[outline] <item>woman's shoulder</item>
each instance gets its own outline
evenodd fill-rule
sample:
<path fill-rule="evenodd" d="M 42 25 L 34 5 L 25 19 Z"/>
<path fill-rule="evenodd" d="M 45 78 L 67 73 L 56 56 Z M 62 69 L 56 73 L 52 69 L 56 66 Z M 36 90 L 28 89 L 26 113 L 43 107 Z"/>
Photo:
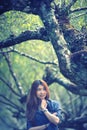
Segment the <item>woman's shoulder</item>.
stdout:
<path fill-rule="evenodd" d="M 49 106 L 52 107 L 56 107 L 57 106 L 58 107 L 59 106 L 59 102 L 56 100 L 48 99 L 47 101 Z"/>
<path fill-rule="evenodd" d="M 59 102 L 57 100 L 49 99 L 46 101 L 52 104 L 59 104 Z"/>

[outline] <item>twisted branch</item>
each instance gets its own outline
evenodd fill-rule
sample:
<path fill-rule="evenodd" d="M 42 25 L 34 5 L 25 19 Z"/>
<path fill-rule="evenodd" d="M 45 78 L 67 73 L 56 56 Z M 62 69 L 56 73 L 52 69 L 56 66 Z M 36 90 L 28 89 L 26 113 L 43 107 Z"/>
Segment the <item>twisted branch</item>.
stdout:
<path fill-rule="evenodd" d="M 0 77 L 0 79 L 11 91 L 11 92 L 15 94 L 16 96 L 21 97 L 11 86 L 12 86 L 11 83 L 10 83 L 6 81 L 5 80 L 4 78 Z"/>
<path fill-rule="evenodd" d="M 70 0 L 70 2 L 67 6 L 67 8 L 66 6 L 67 10 L 71 10 L 69 9 L 75 4 L 77 0 Z"/>
<path fill-rule="evenodd" d="M 4 48 L 18 44 L 19 44 L 28 40 L 36 40 L 34 39 L 39 40 L 49 41 L 49 39 L 48 39 L 46 30 L 44 28 L 40 28 L 34 31 L 27 31 L 23 32 L 18 36 L 11 35 L 10 37 L 5 40 L 0 42 L 0 48 Z"/>
<path fill-rule="evenodd" d="M 21 56 L 23 56 L 30 59 L 42 64 L 49 64 L 56 65 L 56 66 L 58 65 L 54 62 L 46 61 L 39 60 L 34 57 L 33 57 L 30 55 L 26 53 L 21 52 L 16 49 L 12 49 L 14 50 L 5 51 L 7 52 L 4 51 L 3 53 L 9 53 L 14 52 L 20 55 Z M 2 53 L 1 51 L 0 53 Z"/>
<path fill-rule="evenodd" d="M 84 8 L 78 8 L 74 10 L 70 10 L 70 13 L 75 13 L 75 12 L 87 10 L 87 7 L 82 7 Z"/>
<path fill-rule="evenodd" d="M 8 56 L 10 56 L 5 53 L 2 54 L 4 55 L 6 62 L 7 60 L 7 62 L 9 69 L 10 72 L 14 80 L 18 90 L 21 95 L 22 95 L 23 91 L 22 93 L 22 89 L 21 85 L 16 77 L 16 75 L 13 71 L 11 63 Z"/>

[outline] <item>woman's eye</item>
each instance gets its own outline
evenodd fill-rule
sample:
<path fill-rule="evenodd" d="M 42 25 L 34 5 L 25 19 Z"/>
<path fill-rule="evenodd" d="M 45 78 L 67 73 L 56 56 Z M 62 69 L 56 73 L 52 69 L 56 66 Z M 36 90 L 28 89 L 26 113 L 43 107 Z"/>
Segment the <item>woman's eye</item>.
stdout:
<path fill-rule="evenodd" d="M 40 87 L 39 89 L 38 87 L 37 91 L 41 91 Z"/>

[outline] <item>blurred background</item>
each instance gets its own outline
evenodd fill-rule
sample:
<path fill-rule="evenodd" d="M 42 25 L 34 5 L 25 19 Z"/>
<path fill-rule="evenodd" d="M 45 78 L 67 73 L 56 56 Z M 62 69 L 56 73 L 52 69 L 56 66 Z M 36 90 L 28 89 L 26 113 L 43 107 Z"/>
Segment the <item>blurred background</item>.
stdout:
<path fill-rule="evenodd" d="M 33 81 L 37 79 L 43 79 L 47 81 L 46 76 L 50 77 L 54 75 L 55 76 L 59 78 L 61 80 L 62 78 L 64 82 L 70 81 L 64 77 L 60 72 L 59 66 L 56 55 L 51 43 L 49 42 L 44 41 L 40 40 L 29 40 L 24 42 L 20 44 L 6 48 L 1 49 L 0 52 L 0 130 L 26 130 L 26 118 L 25 114 L 26 108 L 26 98 L 30 88 Z M 60 130 L 87 130 L 87 96 L 83 96 L 76 94 L 73 93 L 67 90 L 61 83 L 48 81 L 48 83 L 50 91 L 50 98 L 58 101 L 63 109 L 64 113 L 64 118 L 66 118 L 66 123 L 68 119 L 72 125 L 70 126 L 60 128 Z M 12 10 L 9 11 L 10 5 L 6 4 L 6 0 L 4 4 L 5 10 L 7 7 L 7 11 L 4 12 L 4 7 L 3 10 L 0 16 L 0 41 L 4 41 L 10 37 L 10 38 L 14 36 L 18 36 L 23 32 L 29 30 L 36 30 L 40 27 L 43 27 L 43 24 L 41 20 L 38 15 L 29 14 L 20 11 Z M 70 22 L 79 32 L 82 29 L 87 26 L 87 13 L 85 10 L 84 12 L 78 13 L 78 12 L 70 14 L 69 19 L 70 17 Z M 80 7 L 82 7 L 81 8 L 86 6 L 87 2 L 86 0 L 79 0 L 73 7 L 73 9 Z M 80 123 L 80 118 L 78 122 L 78 117 L 82 118 L 81 119 L 81 124 L 79 124 L 79 127 L 74 124 L 76 124 Z M 0 9 L 2 8 L 3 2 L 2 0 L 0 3 Z M 60 4 L 64 1 L 59 0 Z M 68 0 L 65 2 L 68 3 Z"/>

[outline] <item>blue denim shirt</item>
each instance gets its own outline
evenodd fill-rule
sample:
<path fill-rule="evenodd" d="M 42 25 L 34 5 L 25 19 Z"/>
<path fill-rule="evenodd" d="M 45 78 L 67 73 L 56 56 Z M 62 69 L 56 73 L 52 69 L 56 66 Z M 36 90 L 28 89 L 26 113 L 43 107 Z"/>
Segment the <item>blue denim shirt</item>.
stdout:
<path fill-rule="evenodd" d="M 41 110 L 37 110 L 37 111 L 34 118 L 34 124 L 31 124 L 33 123 L 27 120 L 27 130 L 30 130 L 28 129 L 35 126 L 39 126 L 49 123 L 51 124 L 44 130 L 58 130 L 58 126 L 57 126 L 50 122 L 49 121 L 45 115 Z M 62 119 L 61 109 L 60 106 L 58 102 L 54 100 L 49 100 L 51 99 L 47 100 L 47 108 L 50 113 L 52 113 L 56 112 L 57 113 L 56 117 L 57 115 L 61 121 Z"/>

